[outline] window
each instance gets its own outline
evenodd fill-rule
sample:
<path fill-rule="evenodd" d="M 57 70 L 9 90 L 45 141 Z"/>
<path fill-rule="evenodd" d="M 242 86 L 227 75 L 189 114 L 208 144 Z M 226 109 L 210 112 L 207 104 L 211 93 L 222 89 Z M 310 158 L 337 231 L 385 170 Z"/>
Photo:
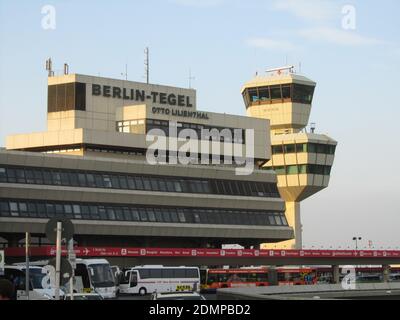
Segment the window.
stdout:
<path fill-rule="evenodd" d="M 26 183 L 25 174 L 24 170 L 22 169 L 18 169 L 16 170 L 16 174 L 17 182 L 20 183 Z"/>
<path fill-rule="evenodd" d="M 299 174 L 306 174 L 307 172 L 307 165 L 301 165 L 297 166 L 299 167 Z"/>
<path fill-rule="evenodd" d="M 156 222 L 156 219 L 154 211 L 152 208 L 148 208 L 146 209 L 148 217 L 150 222 Z"/>
<path fill-rule="evenodd" d="M 128 188 L 132 190 L 135 190 L 136 188 L 136 186 L 135 181 L 133 177 L 128 176 L 127 178 Z"/>
<path fill-rule="evenodd" d="M 43 176 L 41 171 L 39 170 L 34 170 L 34 178 L 37 184 L 43 184 Z"/>
<path fill-rule="evenodd" d="M 130 209 L 127 207 L 125 207 L 124 206 L 123 211 L 124 220 L 128 221 L 132 221 L 132 217 Z"/>
<path fill-rule="evenodd" d="M 144 189 L 147 190 L 151 190 L 151 184 L 149 178 L 143 177 L 143 181 Z"/>
<path fill-rule="evenodd" d="M 65 215 L 69 218 L 73 218 L 73 216 L 72 205 L 68 204 L 65 204 L 64 207 L 64 211 Z"/>
<path fill-rule="evenodd" d="M 288 176 L 289 175 L 294 174 L 298 174 L 298 166 L 296 165 L 291 165 L 286 167 Z"/>
<path fill-rule="evenodd" d="M 174 270 L 172 269 L 163 269 L 162 272 L 162 278 L 173 278 L 174 276 Z"/>
<path fill-rule="evenodd" d="M 295 146 L 294 144 L 290 144 L 282 146 L 284 147 L 284 152 L 288 154 L 293 153 L 297 152 L 296 151 Z"/>
<path fill-rule="evenodd" d="M 53 182 L 55 185 L 61 185 L 61 176 L 59 172 L 51 172 L 52 176 Z"/>
<path fill-rule="evenodd" d="M 175 180 L 174 183 L 174 188 L 175 192 L 182 192 L 182 188 L 180 184 L 180 182 Z"/>
<path fill-rule="evenodd" d="M 139 274 L 141 279 L 148 279 L 150 277 L 150 273 L 149 269 L 141 269 L 140 271 L 139 269 Z"/>
<path fill-rule="evenodd" d="M 43 171 L 43 178 L 44 184 L 46 184 L 51 185 L 52 183 L 52 177 L 49 171 Z"/>
<path fill-rule="evenodd" d="M 0 167 L 0 182 L 7 182 L 6 168 L 2 167 Z"/>
<path fill-rule="evenodd" d="M 114 211 L 116 215 L 116 219 L 120 221 L 123 221 L 124 220 L 124 216 L 122 208 L 118 207 L 114 209 Z"/>
<path fill-rule="evenodd" d="M 116 220 L 116 215 L 114 210 L 115 209 L 111 207 L 107 207 L 107 213 L 109 220 Z"/>
<path fill-rule="evenodd" d="M 30 184 L 34 184 L 35 182 L 34 171 L 32 170 L 26 169 L 25 171 L 26 183 Z M 1 178 L 0 176 L 0 180 L 1 182 Z M 1 167 L 0 170 L 1 171 Z M 0 174 L 1 176 L 1 173 Z"/>
<path fill-rule="evenodd" d="M 143 190 L 143 182 L 141 178 L 142 177 L 134 177 L 135 183 L 138 190 Z"/>
<path fill-rule="evenodd" d="M 82 173 L 78 173 L 78 176 L 79 186 L 84 187 L 85 187 L 86 183 L 86 175 Z"/>
<path fill-rule="evenodd" d="M 87 184 L 84 186 L 92 187 L 96 187 L 94 175 L 92 174 L 88 174 L 90 173 L 86 174 Z"/>
<path fill-rule="evenodd" d="M 171 209 L 170 212 L 171 221 L 175 223 L 179 222 L 177 212 L 176 213 L 175 209 Z"/>
<path fill-rule="evenodd" d="M 197 223 L 201 223 L 200 215 L 198 213 L 194 213 L 193 215 L 194 219 L 194 222 Z"/>
<path fill-rule="evenodd" d="M 271 225 L 275 225 L 276 224 L 275 219 L 273 215 L 269 215 L 268 218 L 270 226 Z"/>
<path fill-rule="evenodd" d="M 50 217 L 54 217 L 55 215 L 55 205 L 51 203 L 46 203 L 46 208 L 47 216 Z M 72 218 L 72 213 L 70 217 L 69 215 L 69 218 Z"/>
<path fill-rule="evenodd" d="M 179 222 L 184 223 L 186 222 L 186 218 L 183 210 L 178 209 L 178 216 Z"/>
<path fill-rule="evenodd" d="M 163 222 L 163 216 L 161 210 L 161 209 L 156 208 L 155 210 L 154 208 L 156 220 L 158 222 Z"/>
<path fill-rule="evenodd" d="M 164 179 L 160 179 L 159 183 L 160 191 L 164 192 L 168 190 L 167 189 L 166 183 Z"/>
<path fill-rule="evenodd" d="M 285 167 L 283 166 L 276 166 L 278 167 L 274 167 L 274 169 L 277 175 L 282 175 L 286 174 L 285 169 Z"/>
<path fill-rule="evenodd" d="M 258 93 L 256 88 L 252 89 L 249 89 L 248 92 L 250 99 L 251 102 L 255 102 L 259 100 Z"/>
<path fill-rule="evenodd" d="M 11 216 L 13 217 L 17 217 L 19 216 L 18 207 L 18 203 L 16 202 L 10 202 L 10 208 Z"/>
<path fill-rule="evenodd" d="M 33 217 L 37 217 L 37 213 L 36 204 L 31 202 L 29 203 L 28 204 L 28 208 L 29 216 Z"/>
<path fill-rule="evenodd" d="M 81 210 L 80 206 L 76 204 L 75 204 L 71 207 L 73 207 L 73 210 L 75 219 L 82 219 Z"/>
<path fill-rule="evenodd" d="M 138 221 L 140 220 L 139 213 L 137 209 L 131 209 L 132 219 L 134 221 Z"/>
<path fill-rule="evenodd" d="M 259 99 L 262 101 L 268 101 L 270 100 L 270 96 L 269 87 L 263 87 L 259 88 Z"/>
<path fill-rule="evenodd" d="M 271 95 L 271 99 L 273 100 L 282 99 L 281 90 L 281 89 L 280 85 L 276 85 L 278 86 L 272 86 L 270 87 Z"/>
<path fill-rule="evenodd" d="M 147 215 L 145 209 L 139 209 L 140 215 L 140 220 L 144 222 L 148 221 Z"/>
<path fill-rule="evenodd" d="M 22 215 L 26 215 L 27 211 L 28 211 L 27 206 L 28 205 L 24 202 L 20 202 L 19 205 L 19 210 Z"/>
<path fill-rule="evenodd" d="M 85 219 L 90 219 L 90 211 L 89 206 L 83 205 L 81 207 L 82 218 Z"/>
<path fill-rule="evenodd" d="M 119 182 L 120 188 L 124 189 L 128 189 L 128 186 L 127 181 L 125 176 L 119 176 Z"/>
<path fill-rule="evenodd" d="M 47 216 L 46 212 L 46 208 L 44 204 L 45 203 L 38 203 L 36 204 L 37 210 L 37 216 L 40 218 L 46 218 Z"/>
<path fill-rule="evenodd" d="M 115 175 L 111 176 L 111 184 L 112 186 L 110 187 L 117 189 L 121 188 L 120 187 L 118 176 L 113 176 Z"/>
<path fill-rule="evenodd" d="M 275 154 L 282 154 L 283 152 L 283 146 L 281 145 L 276 145 L 272 146 L 272 153 Z"/>
<path fill-rule="evenodd" d="M 60 175 L 61 184 L 67 186 L 71 185 L 70 184 L 69 179 L 69 173 L 67 172 L 61 172 Z"/>
<path fill-rule="evenodd" d="M 311 86 L 297 84 L 293 84 L 293 99 L 292 97 L 293 102 L 296 102 L 306 104 L 311 104 L 312 102 L 315 87 Z"/>
<path fill-rule="evenodd" d="M 159 187 L 158 180 L 157 178 L 153 178 L 149 179 L 151 180 L 151 189 L 154 191 L 159 191 Z"/>
<path fill-rule="evenodd" d="M 186 276 L 186 270 L 182 268 L 183 269 L 174 269 L 174 278 L 185 278 Z"/>
<path fill-rule="evenodd" d="M 10 213 L 9 206 L 8 202 L 2 201 L 0 203 L 0 216 L 9 216 L 9 211 Z"/>
<path fill-rule="evenodd" d="M 291 86 L 283 85 L 282 88 L 282 98 L 285 99 L 290 99 L 291 97 Z"/>
<path fill-rule="evenodd" d="M 296 144 L 296 152 L 299 153 L 303 153 L 307 152 L 307 144 L 305 143 L 301 143 L 303 144 Z"/>
<path fill-rule="evenodd" d="M 106 188 L 112 188 L 112 183 L 111 178 L 107 175 L 103 175 L 103 186 Z"/>
<path fill-rule="evenodd" d="M 149 277 L 152 278 L 162 278 L 162 270 L 160 269 L 149 269 Z"/>
<path fill-rule="evenodd" d="M 275 217 L 275 221 L 278 226 L 282 225 L 282 221 L 281 220 L 280 215 L 276 214 Z"/>
<path fill-rule="evenodd" d="M 107 220 L 108 218 L 106 210 L 107 209 L 103 206 L 99 206 L 98 209 L 99 219 L 103 220 Z"/>

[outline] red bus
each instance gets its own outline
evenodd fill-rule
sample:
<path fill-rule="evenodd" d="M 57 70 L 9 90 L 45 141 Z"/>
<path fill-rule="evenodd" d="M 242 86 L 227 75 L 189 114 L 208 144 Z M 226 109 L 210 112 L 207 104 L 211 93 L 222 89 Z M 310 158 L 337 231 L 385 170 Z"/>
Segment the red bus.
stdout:
<path fill-rule="evenodd" d="M 210 269 L 202 270 L 202 277 L 201 281 L 203 290 L 215 290 L 219 288 L 251 287 L 267 286 L 269 285 L 268 278 L 268 268 L 264 267 L 258 268 L 248 268 L 226 269 Z M 294 267 L 290 268 L 282 268 L 284 267 L 276 269 L 279 285 L 298 285 L 315 284 L 317 281 L 316 270 L 312 268 L 298 268 Z"/>

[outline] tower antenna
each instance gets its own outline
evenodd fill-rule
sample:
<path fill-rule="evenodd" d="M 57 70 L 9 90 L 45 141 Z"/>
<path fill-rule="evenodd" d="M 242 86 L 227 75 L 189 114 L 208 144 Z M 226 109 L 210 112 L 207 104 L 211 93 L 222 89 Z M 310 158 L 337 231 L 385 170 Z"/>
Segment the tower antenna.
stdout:
<path fill-rule="evenodd" d="M 125 64 L 125 73 L 122 73 L 120 74 L 125 76 L 125 80 L 128 80 L 128 66 L 129 65 Z"/>
<path fill-rule="evenodd" d="M 149 83 L 149 66 L 150 68 L 149 63 L 149 49 L 147 46 L 144 51 L 145 53 L 145 63 L 144 61 L 145 66 L 146 82 L 148 85 Z"/>
<path fill-rule="evenodd" d="M 46 71 L 48 71 L 48 77 L 50 77 L 54 76 L 54 72 L 52 68 L 52 59 L 50 58 L 49 57 L 46 61 Z"/>
<path fill-rule="evenodd" d="M 189 78 L 188 76 L 189 84 L 189 89 L 191 89 L 191 81 L 196 79 L 194 78 L 196 77 L 193 77 L 191 73 L 191 69 L 189 67 Z"/>

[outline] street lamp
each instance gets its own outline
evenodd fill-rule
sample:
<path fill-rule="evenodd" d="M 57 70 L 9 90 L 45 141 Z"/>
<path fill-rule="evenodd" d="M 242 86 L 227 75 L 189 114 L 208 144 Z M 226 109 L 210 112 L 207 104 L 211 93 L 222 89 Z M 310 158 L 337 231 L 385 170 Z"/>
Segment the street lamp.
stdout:
<path fill-rule="evenodd" d="M 358 249 L 358 241 L 361 241 L 363 239 L 360 237 L 353 237 L 353 241 L 355 241 L 356 249 L 357 251 Z"/>

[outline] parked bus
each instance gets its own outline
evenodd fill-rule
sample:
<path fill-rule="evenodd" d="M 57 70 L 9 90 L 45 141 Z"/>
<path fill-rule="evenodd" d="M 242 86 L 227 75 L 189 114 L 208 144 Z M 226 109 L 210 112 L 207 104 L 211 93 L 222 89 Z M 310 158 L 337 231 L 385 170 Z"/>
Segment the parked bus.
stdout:
<path fill-rule="evenodd" d="M 121 294 L 137 294 L 144 295 L 156 292 L 161 293 L 183 291 L 200 291 L 200 275 L 199 268 L 182 266 L 178 267 L 171 267 L 159 265 L 146 265 L 133 267 L 122 272 L 120 280 L 120 285 L 119 289 Z"/>
<path fill-rule="evenodd" d="M 74 289 L 77 293 L 88 293 L 95 292 L 101 295 L 104 299 L 112 298 L 116 298 L 117 289 L 113 273 L 110 265 L 107 260 L 103 259 L 76 259 L 76 263 L 75 276 L 76 280 L 75 284 Z M 82 281 L 78 281 L 79 278 Z"/>
<path fill-rule="evenodd" d="M 55 288 L 48 288 L 47 283 L 46 274 L 42 267 L 36 266 L 30 266 L 29 269 L 29 300 L 50 300 L 55 298 Z M 0 278 L 7 279 L 12 282 L 15 288 L 15 298 L 18 300 L 27 300 L 26 291 L 26 267 L 22 266 L 17 266 L 5 266 L 4 271 L 4 275 L 0 276 Z M 64 295 L 64 292 L 60 289 L 60 295 L 61 299 Z"/>
<path fill-rule="evenodd" d="M 214 291 L 219 288 L 248 287 L 253 287 L 266 286 L 270 285 L 268 278 L 268 267 L 258 267 L 256 268 L 247 268 L 225 269 L 207 269 L 203 274 L 201 289 L 207 291 Z M 278 285 L 296 285 L 315 284 L 317 279 L 315 270 L 311 268 L 276 268 Z"/>

